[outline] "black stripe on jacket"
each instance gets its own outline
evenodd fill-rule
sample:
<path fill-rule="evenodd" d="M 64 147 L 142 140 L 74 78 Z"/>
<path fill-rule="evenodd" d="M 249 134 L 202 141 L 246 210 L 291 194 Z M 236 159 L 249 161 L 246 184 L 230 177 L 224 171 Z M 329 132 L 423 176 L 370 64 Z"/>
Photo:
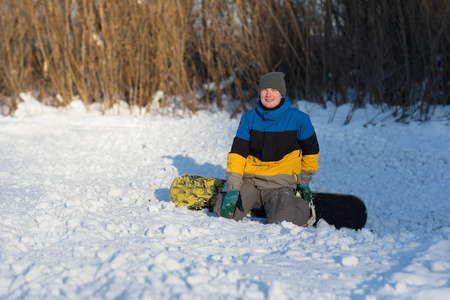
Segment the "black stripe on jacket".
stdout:
<path fill-rule="evenodd" d="M 232 148 L 230 153 L 235 153 L 247 158 L 248 154 L 262 161 L 279 161 L 286 155 L 296 150 L 302 150 L 303 155 L 319 154 L 319 146 L 315 132 L 311 137 L 301 141 L 296 140 L 297 131 L 273 132 L 264 132 L 256 130 L 250 130 L 250 142 L 235 136 L 233 143 Z"/>

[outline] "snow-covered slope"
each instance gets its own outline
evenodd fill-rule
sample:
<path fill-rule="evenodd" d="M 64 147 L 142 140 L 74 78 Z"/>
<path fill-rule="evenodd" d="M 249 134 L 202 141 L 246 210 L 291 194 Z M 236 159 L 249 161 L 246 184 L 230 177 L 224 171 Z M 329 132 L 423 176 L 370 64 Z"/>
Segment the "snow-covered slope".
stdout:
<path fill-rule="evenodd" d="M 176 207 L 170 202 L 168 190 L 173 179 L 184 172 L 224 178 L 226 160 L 239 120 L 230 118 L 226 112 L 200 112 L 192 116 L 130 115 L 125 113 L 102 116 L 95 112 L 89 112 L 78 102 L 66 111 L 44 107 L 26 95 L 14 117 L 0 116 L 0 299 L 9 299 L 350 299 L 449 299 L 450 291 L 450 151 L 449 121 L 442 117 L 427 123 L 399 124 L 389 121 L 363 127 L 367 120 L 381 112 L 372 108 L 358 111 L 349 125 L 342 126 L 349 107 L 323 109 L 302 101 L 298 107 L 310 114 L 321 146 L 320 168 L 311 185 L 313 190 L 356 194 L 366 202 L 369 216 L 366 228 L 360 231 L 338 230 L 324 223 L 317 229 L 300 228 L 289 223 L 266 225 L 253 222 L 239 222 L 217 217 L 205 211 L 196 212 Z M 448 115 L 448 108 L 442 108 L 442 116 Z"/>

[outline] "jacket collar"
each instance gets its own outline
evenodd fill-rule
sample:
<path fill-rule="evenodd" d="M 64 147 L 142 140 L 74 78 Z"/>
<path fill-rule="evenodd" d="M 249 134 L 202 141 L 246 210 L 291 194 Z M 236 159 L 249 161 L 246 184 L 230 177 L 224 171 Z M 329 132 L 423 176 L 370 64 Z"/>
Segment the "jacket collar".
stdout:
<path fill-rule="evenodd" d="M 256 107 L 256 111 L 261 118 L 265 120 L 277 120 L 282 116 L 284 112 L 290 108 L 291 104 L 291 103 L 288 97 L 284 97 L 284 104 L 280 107 L 278 109 L 272 110 L 265 110 L 263 109 L 261 101 L 258 101 L 258 103 Z"/>

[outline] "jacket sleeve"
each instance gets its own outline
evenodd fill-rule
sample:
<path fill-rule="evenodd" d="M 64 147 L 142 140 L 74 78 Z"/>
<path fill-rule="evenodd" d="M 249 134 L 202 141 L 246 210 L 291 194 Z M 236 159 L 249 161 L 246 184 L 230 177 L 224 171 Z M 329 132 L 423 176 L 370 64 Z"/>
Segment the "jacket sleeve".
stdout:
<path fill-rule="evenodd" d="M 313 126 L 308 116 L 305 123 L 302 127 L 302 131 L 299 135 L 299 141 L 301 148 L 302 152 L 301 169 L 301 173 L 298 177 L 298 183 L 305 185 L 309 185 L 310 182 L 315 171 L 319 170 L 319 163 L 318 163 L 320 152 L 319 145 L 315 131 Z"/>
<path fill-rule="evenodd" d="M 315 133 L 312 133 L 314 134 L 310 137 L 306 139 L 300 141 L 300 143 L 302 151 L 302 166 L 301 168 L 303 172 L 303 170 L 310 171 L 314 172 L 318 170 L 319 166 L 318 161 L 320 153 L 320 151 L 318 141 Z"/>
<path fill-rule="evenodd" d="M 227 167 L 226 171 L 227 185 L 227 191 L 236 190 L 240 190 L 242 185 L 243 177 L 244 170 L 249 152 L 249 141 L 250 133 L 245 122 L 242 118 L 238 128 L 237 134 L 233 141 L 232 147 L 227 159 Z"/>

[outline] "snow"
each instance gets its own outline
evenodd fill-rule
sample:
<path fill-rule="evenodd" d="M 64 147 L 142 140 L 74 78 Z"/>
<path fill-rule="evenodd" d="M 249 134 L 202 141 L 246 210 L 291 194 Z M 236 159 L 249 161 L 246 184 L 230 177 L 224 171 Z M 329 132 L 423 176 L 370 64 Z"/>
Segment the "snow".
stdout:
<path fill-rule="evenodd" d="M 53 108 L 41 105 L 30 94 L 20 94 L 23 101 L 13 116 L 0 116 L 0 299 L 339 299 L 450 299 L 450 183 L 449 166 L 450 154 L 449 107 L 439 107 L 433 121 L 422 123 L 398 124 L 389 119 L 389 114 L 373 107 L 357 110 L 350 125 L 343 126 L 349 106 L 323 108 L 306 102 L 299 102 L 299 108 L 309 113 L 316 129 L 321 148 L 320 167 L 311 184 L 313 190 L 356 194 L 364 200 L 368 209 L 367 227 L 359 231 L 336 229 L 322 221 L 315 230 L 299 227 L 288 222 L 266 225 L 255 222 L 239 222 L 217 217 L 206 211 L 192 211 L 174 206 L 170 201 L 168 191 L 170 184 L 179 174 L 190 173 L 224 178 L 226 160 L 239 120 L 230 118 L 230 113 L 201 111 L 194 115 L 179 113 L 161 115 L 156 111 L 146 114 L 128 111 L 124 104 L 103 115 L 94 105 L 88 111 L 81 101 L 75 101 L 67 108 Z M 378 115 L 380 121 L 364 127 L 368 120 Z"/>

